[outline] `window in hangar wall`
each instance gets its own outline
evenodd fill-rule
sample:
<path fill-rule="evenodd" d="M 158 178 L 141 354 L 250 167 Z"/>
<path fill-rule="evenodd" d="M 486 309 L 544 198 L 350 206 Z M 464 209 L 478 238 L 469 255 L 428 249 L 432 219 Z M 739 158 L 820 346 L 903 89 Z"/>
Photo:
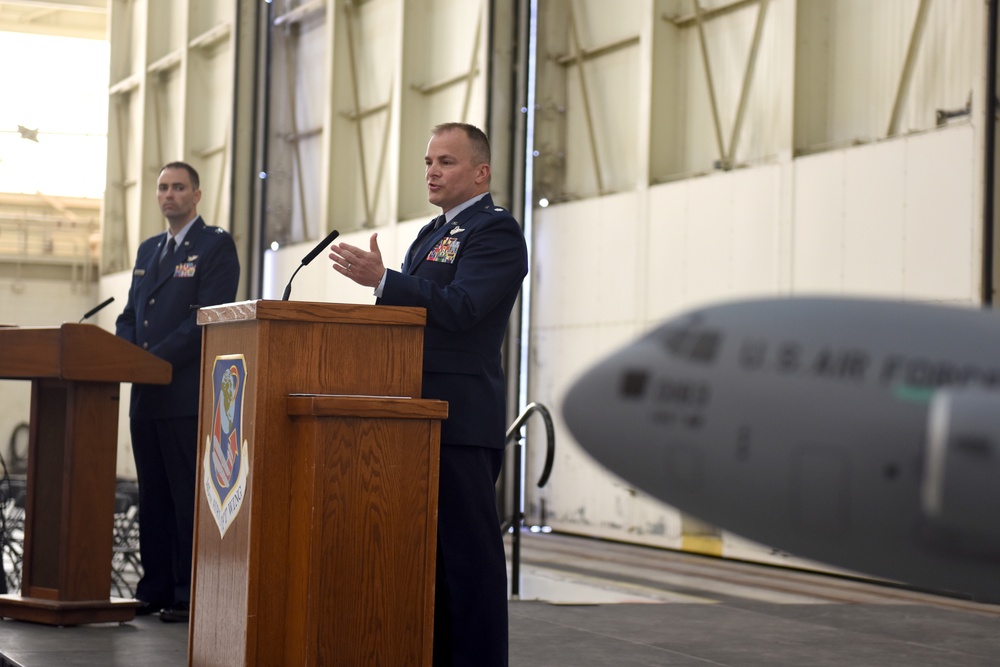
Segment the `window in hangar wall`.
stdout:
<path fill-rule="evenodd" d="M 969 121 L 981 59 L 982 3 L 920 0 L 698 0 L 657 0 L 652 3 L 623 3 L 612 12 L 602 0 L 554 0 L 539 3 L 536 126 L 535 195 L 552 203 L 588 198 L 730 169 L 777 161 L 786 155 L 804 155 Z"/>
<path fill-rule="evenodd" d="M 94 272 L 99 256 L 100 201 L 104 191 L 107 135 L 107 92 L 109 45 L 105 40 L 15 32 L 0 32 L 0 90 L 4 91 L 0 109 L 0 260 L 43 259 L 48 265 L 68 263 L 83 267 L 84 283 Z"/>

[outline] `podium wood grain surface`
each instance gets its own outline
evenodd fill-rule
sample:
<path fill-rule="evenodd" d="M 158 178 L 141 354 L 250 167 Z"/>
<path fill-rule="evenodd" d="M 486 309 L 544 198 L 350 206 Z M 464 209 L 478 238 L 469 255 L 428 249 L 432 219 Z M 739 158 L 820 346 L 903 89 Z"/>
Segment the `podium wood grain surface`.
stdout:
<path fill-rule="evenodd" d="M 0 595 L 0 616 L 56 625 L 132 620 L 136 602 L 110 597 L 118 417 L 121 381 L 162 384 L 170 382 L 171 365 L 95 326 L 87 324 L 65 324 L 60 327 L 0 328 L 0 378 L 32 381 L 21 594 Z"/>
<path fill-rule="evenodd" d="M 194 577 L 188 662 L 195 665 L 429 665 L 432 651 L 433 590 L 440 421 L 447 416 L 447 403 L 420 399 L 424 314 L 422 309 L 295 302 L 252 301 L 200 310 L 199 323 L 205 326 L 203 358 Z M 242 431 L 251 464 L 241 510 L 222 537 L 204 495 L 202 465 L 214 408 L 212 369 L 217 358 L 242 354 L 246 370 Z"/>

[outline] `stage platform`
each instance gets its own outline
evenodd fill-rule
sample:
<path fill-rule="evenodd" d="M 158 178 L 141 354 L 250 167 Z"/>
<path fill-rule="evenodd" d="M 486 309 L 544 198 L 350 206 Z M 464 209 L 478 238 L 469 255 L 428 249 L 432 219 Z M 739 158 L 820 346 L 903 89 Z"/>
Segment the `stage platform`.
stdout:
<path fill-rule="evenodd" d="M 510 602 L 510 666 L 517 667 L 646 667 L 658 665 L 685 667 L 835 667 L 974 667 L 1000 664 L 1000 606 L 982 604 L 858 580 L 709 558 L 561 535 L 524 536 L 520 584 L 521 598 Z M 180 667 L 186 664 L 187 627 L 162 623 L 154 615 L 126 623 L 57 628 L 7 620 L 0 622 L 0 665 L 10 667 Z"/>

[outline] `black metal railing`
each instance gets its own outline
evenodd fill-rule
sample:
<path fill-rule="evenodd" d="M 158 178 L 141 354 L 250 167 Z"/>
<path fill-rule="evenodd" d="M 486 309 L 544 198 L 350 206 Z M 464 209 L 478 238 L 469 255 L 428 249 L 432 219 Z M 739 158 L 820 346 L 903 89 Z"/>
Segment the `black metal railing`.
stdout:
<path fill-rule="evenodd" d="M 518 599 L 520 592 L 520 561 L 521 533 L 525 519 L 522 483 L 522 462 L 525 437 L 521 433 L 521 429 L 529 417 L 536 413 L 542 416 L 545 424 L 547 443 L 545 465 L 537 483 L 537 488 L 543 488 L 549 479 L 554 461 L 555 441 L 555 433 L 551 414 L 547 407 L 539 403 L 531 402 L 522 412 L 506 432 L 506 442 L 516 441 L 514 447 L 513 495 L 515 505 L 514 514 L 501 525 L 503 532 L 512 531 L 512 560 L 511 593 L 512 599 Z"/>

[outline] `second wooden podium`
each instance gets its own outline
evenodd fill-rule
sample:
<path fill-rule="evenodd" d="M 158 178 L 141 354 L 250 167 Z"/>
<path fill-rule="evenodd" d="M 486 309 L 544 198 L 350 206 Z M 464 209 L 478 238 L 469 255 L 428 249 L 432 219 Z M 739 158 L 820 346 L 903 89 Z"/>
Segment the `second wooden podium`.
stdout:
<path fill-rule="evenodd" d="M 420 398 L 424 313 L 422 309 L 295 302 L 255 301 L 203 309 L 198 313 L 204 332 L 194 576 L 189 642 L 189 665 L 431 665 L 440 420 L 447 417 L 447 403 Z"/>
<path fill-rule="evenodd" d="M 20 594 L 0 595 L 0 616 L 54 625 L 128 621 L 134 618 L 137 601 L 110 597 L 120 382 L 167 384 L 172 375 L 170 364 L 94 325 L 66 323 L 59 327 L 0 328 L 0 378 L 32 380 L 23 564 Z"/>

